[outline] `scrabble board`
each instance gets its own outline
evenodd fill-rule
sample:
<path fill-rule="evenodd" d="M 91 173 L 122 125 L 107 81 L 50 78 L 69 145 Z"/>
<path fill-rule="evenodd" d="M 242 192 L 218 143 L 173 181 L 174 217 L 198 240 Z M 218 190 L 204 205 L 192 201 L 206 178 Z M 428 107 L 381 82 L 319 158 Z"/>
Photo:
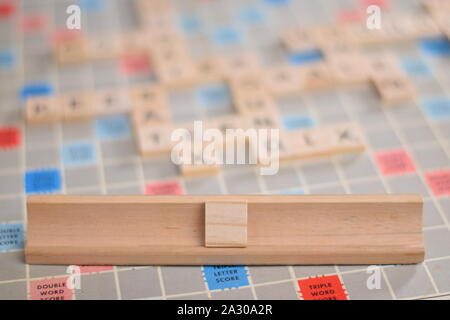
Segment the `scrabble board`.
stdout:
<path fill-rule="evenodd" d="M 184 178 L 176 166 L 162 155 L 142 156 L 137 149 L 130 115 L 123 113 L 100 115 L 86 119 L 35 124 L 26 123 L 23 115 L 27 99 L 31 97 L 49 97 L 71 93 L 113 91 L 157 82 L 154 62 L 141 57 L 127 56 L 66 64 L 56 62 L 53 46 L 66 35 L 67 6 L 76 3 L 82 9 L 81 33 L 84 38 L 95 37 L 100 38 L 142 30 L 139 14 L 132 1 L 122 0 L 0 0 L 0 299 L 449 299 L 450 292 L 450 43 L 445 34 L 365 46 L 364 53 L 374 56 L 389 54 L 416 90 L 415 98 L 384 106 L 374 86 L 364 83 L 330 87 L 275 98 L 284 130 L 308 129 L 348 122 L 360 124 L 367 145 L 363 152 L 282 164 L 277 175 L 261 176 L 257 167 L 246 165 L 224 165 L 217 174 Z M 350 266 L 150 266 L 79 266 L 81 288 L 71 290 L 65 284 L 74 267 L 30 265 L 24 263 L 23 247 L 26 236 L 26 218 L 25 203 L 27 195 L 41 193 L 86 194 L 312 194 L 419 193 L 424 197 L 424 240 L 426 248 L 425 262 L 417 265 Z M 174 0 L 174 25 L 188 45 L 189 54 L 196 60 L 215 55 L 229 55 L 244 51 L 256 54 L 264 69 L 279 64 L 305 68 L 324 59 L 322 52 L 289 50 L 280 40 L 292 28 L 353 23 L 366 20 L 366 7 L 374 4 L 381 7 L 383 16 L 394 20 L 397 15 L 428 14 L 422 1 L 318 0 Z M 175 123 L 211 119 L 233 113 L 233 103 L 227 88 L 220 82 L 211 81 L 197 86 L 172 88 L 168 93 L 170 113 Z"/>

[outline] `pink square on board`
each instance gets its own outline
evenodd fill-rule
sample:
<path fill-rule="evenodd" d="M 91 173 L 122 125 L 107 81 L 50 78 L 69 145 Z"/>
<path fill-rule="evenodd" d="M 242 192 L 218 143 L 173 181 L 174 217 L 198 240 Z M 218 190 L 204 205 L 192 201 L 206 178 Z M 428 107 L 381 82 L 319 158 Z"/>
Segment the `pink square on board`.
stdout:
<path fill-rule="evenodd" d="M 170 181 L 160 181 L 148 184 L 145 187 L 145 194 L 150 195 L 178 195 L 183 194 L 182 188 L 180 182 L 177 180 L 172 180 Z"/>
<path fill-rule="evenodd" d="M 31 280 L 29 286 L 30 284 L 30 300 L 73 300 L 73 291 L 67 287 L 67 279 L 70 277 L 63 277 L 61 278 L 48 278 L 40 280 Z"/>
<path fill-rule="evenodd" d="M 400 149 L 398 150 L 391 150 L 379 152 L 375 154 L 375 160 L 382 174 L 387 176 L 392 175 L 397 175 L 415 172 L 415 167 L 412 159 L 410 156 L 405 150 Z"/>
<path fill-rule="evenodd" d="M 450 195 L 450 170 L 448 169 L 446 170 L 439 170 L 425 173 L 426 182 L 432 191 L 435 196 L 448 195 Z"/>

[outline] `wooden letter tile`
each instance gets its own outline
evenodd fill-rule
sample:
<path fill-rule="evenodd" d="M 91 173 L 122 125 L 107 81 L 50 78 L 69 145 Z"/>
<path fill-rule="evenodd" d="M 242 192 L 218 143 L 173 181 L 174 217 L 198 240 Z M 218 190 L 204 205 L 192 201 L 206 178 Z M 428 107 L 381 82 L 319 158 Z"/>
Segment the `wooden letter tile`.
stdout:
<path fill-rule="evenodd" d="M 247 247 L 247 202 L 205 202 L 205 247 L 227 247 L 231 248 L 242 247 Z"/>
<path fill-rule="evenodd" d="M 54 97 L 32 97 L 27 100 L 26 105 L 26 110 L 25 115 L 27 123 L 31 124 L 40 123 L 51 123 L 60 120 L 61 116 L 61 111 L 57 103 L 57 99 Z"/>
<path fill-rule="evenodd" d="M 141 155 L 155 155 L 166 154 L 170 153 L 173 144 L 171 141 L 171 127 L 165 126 L 153 126 L 151 127 L 138 127 L 136 132 L 139 152 L 140 151 Z"/>
<path fill-rule="evenodd" d="M 124 113 L 130 111 L 131 107 L 131 102 L 125 90 L 119 90 L 101 90 L 97 92 L 93 95 L 93 100 L 95 108 L 98 114 L 103 114 Z"/>
<path fill-rule="evenodd" d="M 284 65 L 271 68 L 265 74 L 266 85 L 268 90 L 275 95 L 284 95 L 295 94 L 300 92 L 302 88 L 301 82 L 301 78 L 299 68 Z"/>
<path fill-rule="evenodd" d="M 76 94 L 67 94 L 60 97 L 60 102 L 62 109 L 63 113 L 63 117 L 65 121 L 77 120 L 86 119 L 92 117 L 96 114 L 97 109 L 93 105 L 93 99 L 92 94 L 88 93 L 78 93 Z"/>
<path fill-rule="evenodd" d="M 388 104 L 393 104 L 405 102 L 414 100 L 416 94 L 414 85 L 411 80 L 407 77 L 403 75 L 393 75 L 389 76 L 379 77 L 374 79 L 374 83 L 383 103 Z"/>

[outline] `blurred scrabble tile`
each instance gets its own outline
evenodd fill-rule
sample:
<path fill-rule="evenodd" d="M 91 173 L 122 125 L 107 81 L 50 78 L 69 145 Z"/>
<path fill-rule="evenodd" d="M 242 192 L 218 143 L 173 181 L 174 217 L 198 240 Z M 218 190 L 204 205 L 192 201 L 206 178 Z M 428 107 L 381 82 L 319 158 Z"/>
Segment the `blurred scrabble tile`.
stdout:
<path fill-rule="evenodd" d="M 248 93 L 246 94 L 239 94 L 234 100 L 234 106 L 238 113 L 245 114 L 256 112 L 265 112 L 265 111 L 269 112 L 276 109 L 276 104 L 274 98 L 267 94 L 254 94 Z"/>
<path fill-rule="evenodd" d="M 241 95 L 245 95 L 249 94 L 256 95 L 263 95 L 267 93 L 266 88 L 265 82 L 260 73 L 255 73 L 251 72 L 243 74 L 234 76 L 228 79 L 228 83 L 232 92 L 233 96 L 238 97 Z"/>
<path fill-rule="evenodd" d="M 139 128 L 148 126 L 161 125 L 164 123 L 169 123 L 171 120 L 171 115 L 169 109 L 166 107 L 144 107 L 140 108 L 135 108 L 132 112 L 132 119 L 134 126 Z"/>
<path fill-rule="evenodd" d="M 190 59 L 189 56 L 186 44 L 180 40 L 177 39 L 173 40 L 169 37 L 170 38 L 163 38 L 159 41 L 152 42 L 151 47 L 151 55 L 153 60 L 157 66 L 164 64 L 171 64 L 175 61 L 186 60 Z"/>
<path fill-rule="evenodd" d="M 189 59 L 179 59 L 177 60 L 173 60 L 169 63 L 160 64 L 156 66 L 157 70 L 157 74 L 158 78 L 163 85 L 170 87 L 183 87 L 190 86 L 198 82 L 198 75 L 197 70 L 193 61 Z"/>
<path fill-rule="evenodd" d="M 416 93 L 415 87 L 411 80 L 407 77 L 403 75 L 392 74 L 381 77 L 374 78 L 373 82 L 380 96 L 383 103 L 388 104 L 394 104 L 403 102 L 412 101 L 415 99 Z"/>
<path fill-rule="evenodd" d="M 395 17 L 392 22 L 393 33 L 397 32 L 404 36 L 405 40 L 431 37 L 435 37 L 440 35 L 441 33 L 438 25 L 432 17 L 426 15 L 420 14 L 422 15 L 402 15 Z"/>
<path fill-rule="evenodd" d="M 310 31 L 304 28 L 294 28 L 287 31 L 283 33 L 281 37 L 281 41 L 285 48 L 289 51 L 293 52 L 310 51 L 315 49 L 319 46 Z"/>
<path fill-rule="evenodd" d="M 155 155 L 166 154 L 170 153 L 173 144 L 171 140 L 171 136 L 172 128 L 169 126 L 149 126 L 145 127 L 141 127 L 137 128 L 136 132 L 137 138 L 137 143 L 138 149 L 141 155 Z"/>
<path fill-rule="evenodd" d="M 267 110 L 256 112 L 249 113 L 244 116 L 243 117 L 244 128 L 262 129 L 280 128 L 281 124 L 278 112 L 275 108 L 271 110 Z"/>
<path fill-rule="evenodd" d="M 302 88 L 302 79 L 300 73 L 299 68 L 285 65 L 280 65 L 282 66 L 277 66 L 267 69 L 265 73 L 264 72 L 266 86 L 269 91 L 274 95 L 279 96 L 299 93 Z"/>
<path fill-rule="evenodd" d="M 74 37 L 69 39 L 60 40 L 55 43 L 54 53 L 57 62 L 61 64 L 74 64 L 82 62 L 88 60 L 88 53 L 87 49 L 86 40 L 80 37 Z"/>
<path fill-rule="evenodd" d="M 42 123 L 51 123 L 60 120 L 62 115 L 61 110 L 57 102 L 57 99 L 53 96 L 46 96 L 42 97 L 39 96 L 35 97 L 31 97 L 27 99 L 25 116 L 27 123 L 31 124 Z"/>
<path fill-rule="evenodd" d="M 102 114 L 123 113 L 131 111 L 131 102 L 127 94 L 127 91 L 123 89 L 108 89 L 106 90 L 100 90 L 96 91 L 93 95 L 93 103 L 95 107 L 97 114 Z"/>
<path fill-rule="evenodd" d="M 218 165 L 196 164 L 192 164 L 188 165 L 184 164 L 180 166 L 181 175 L 185 178 L 188 178 L 202 176 L 217 175 L 220 171 L 220 166 Z"/>
<path fill-rule="evenodd" d="M 327 58 L 327 62 L 336 84 L 348 85 L 349 84 L 356 84 L 363 83 L 369 80 L 370 73 L 369 68 L 364 57 L 360 54 L 352 53 L 354 54 L 343 55 L 339 54 L 335 56 L 333 54 Z"/>
<path fill-rule="evenodd" d="M 86 40 L 86 49 L 87 55 L 89 59 L 96 60 L 112 59 L 115 58 L 121 54 L 123 50 L 122 42 L 118 37 L 112 36 L 104 36 L 100 37 L 91 37 Z"/>
<path fill-rule="evenodd" d="M 323 54 L 326 58 L 331 57 L 352 55 L 361 53 L 361 50 L 356 46 L 349 40 L 337 40 L 335 41 L 331 41 L 323 43 L 320 44 L 320 48 Z"/>
<path fill-rule="evenodd" d="M 301 81 L 303 84 L 305 91 L 310 91 L 320 89 L 324 89 L 329 88 L 334 86 L 336 82 L 331 71 L 329 67 L 326 63 L 316 63 L 311 65 L 305 66 L 300 69 Z"/>
<path fill-rule="evenodd" d="M 198 79 L 199 83 L 213 82 L 215 81 L 222 80 L 224 77 L 219 61 L 215 58 L 209 58 L 195 63 L 196 69 Z"/>
<path fill-rule="evenodd" d="M 370 77 L 373 78 L 389 76 L 393 74 L 403 74 L 403 72 L 393 55 L 383 54 L 375 54 L 377 55 L 365 56 L 365 59 L 369 69 Z"/>
<path fill-rule="evenodd" d="M 220 164 L 216 160 L 215 156 L 206 154 L 204 146 L 202 152 L 193 153 L 192 158 L 190 163 L 184 163 L 180 165 L 180 170 L 181 174 L 184 178 L 188 178 L 198 176 L 202 176 L 215 175 L 220 172 Z"/>
<path fill-rule="evenodd" d="M 80 120 L 90 118 L 94 116 L 97 111 L 93 105 L 93 97 L 91 93 L 85 92 L 79 92 L 81 93 L 68 94 L 60 95 L 58 104 L 59 103 L 62 109 L 63 117 L 64 121 Z"/>
<path fill-rule="evenodd" d="M 330 137 L 329 133 L 325 131 L 322 127 L 317 127 L 315 128 L 303 129 L 290 131 L 286 132 L 286 135 L 291 147 L 292 157 L 294 159 L 307 159 L 323 157 L 330 155 Z"/>
<path fill-rule="evenodd" d="M 341 42 L 345 42 L 350 41 L 350 36 L 347 24 L 332 24 L 328 25 L 315 26 L 309 29 L 309 33 L 311 37 L 312 37 L 319 47 L 326 44 L 330 43 Z"/>
<path fill-rule="evenodd" d="M 355 123 L 345 123 L 341 124 L 333 125 L 324 128 L 330 137 L 329 146 L 330 144 L 330 153 L 337 153 L 358 152 L 362 152 L 365 148 L 365 139 L 360 126 Z"/>
<path fill-rule="evenodd" d="M 227 56 L 223 56 L 218 59 L 219 67 L 224 75 L 227 77 L 232 77 L 254 72 L 258 72 L 260 70 L 261 66 L 259 58 L 255 53 L 245 52 L 240 52 L 242 53 L 232 54 Z"/>
<path fill-rule="evenodd" d="M 147 85 L 145 86 L 138 86 L 132 87 L 129 91 L 131 102 L 132 108 L 167 108 L 168 104 L 168 99 L 166 89 L 159 85 Z"/>
<path fill-rule="evenodd" d="M 133 52 L 146 50 L 150 50 L 151 44 L 147 39 L 146 34 L 139 31 L 128 31 L 128 32 L 117 35 L 117 39 L 113 41 L 117 41 L 120 48 L 120 52 Z"/>

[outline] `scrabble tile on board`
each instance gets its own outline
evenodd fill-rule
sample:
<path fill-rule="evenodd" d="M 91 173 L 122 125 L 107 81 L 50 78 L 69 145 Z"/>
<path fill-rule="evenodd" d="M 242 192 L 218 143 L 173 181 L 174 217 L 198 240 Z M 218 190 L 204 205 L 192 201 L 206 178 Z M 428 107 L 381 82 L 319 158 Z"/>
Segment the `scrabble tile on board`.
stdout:
<path fill-rule="evenodd" d="M 171 138 L 172 128 L 169 126 L 149 126 L 147 127 L 138 127 L 136 131 L 138 149 L 141 155 L 152 155 L 169 154 L 173 145 Z"/>
<path fill-rule="evenodd" d="M 263 77 L 258 73 L 252 72 L 234 76 L 228 79 L 228 83 L 230 87 L 232 93 L 235 98 L 241 95 L 245 95 L 249 94 L 256 95 L 263 95 L 267 93 L 266 86 Z"/>
<path fill-rule="evenodd" d="M 327 63 L 333 76 L 333 78 L 336 82 L 336 84 L 348 85 L 349 84 L 357 84 L 367 82 L 369 79 L 370 74 L 370 70 L 363 56 L 359 54 L 354 53 L 354 54 L 330 56 L 327 57 Z"/>
<path fill-rule="evenodd" d="M 198 82 L 201 83 L 215 82 L 223 79 L 224 77 L 219 61 L 216 58 L 212 57 L 210 58 L 195 62 L 195 66 L 198 77 Z"/>
<path fill-rule="evenodd" d="M 330 138 L 329 144 L 330 146 L 330 153 L 336 153 L 359 152 L 365 150 L 365 139 L 360 126 L 355 123 L 343 123 L 341 124 L 331 125 L 324 128 L 325 131 L 329 134 Z"/>
<path fill-rule="evenodd" d="M 205 148 L 204 147 L 201 153 L 193 154 L 193 158 L 191 159 L 191 163 L 187 164 L 181 164 L 180 169 L 181 175 L 185 178 L 200 176 L 215 175 L 220 172 L 220 164 L 214 158 L 210 158 L 205 152 Z"/>
<path fill-rule="evenodd" d="M 394 74 L 382 77 L 378 77 L 373 79 L 374 85 L 380 96 L 383 103 L 386 104 L 394 104 L 404 102 L 412 101 L 415 99 L 416 93 L 415 87 L 412 81 L 407 77 L 403 75 L 398 75 Z"/>
<path fill-rule="evenodd" d="M 157 66 L 164 64 L 171 64 L 175 61 L 182 60 L 189 60 L 190 58 L 188 52 L 187 46 L 184 42 L 177 40 L 173 41 L 168 39 L 168 42 L 160 42 L 156 41 L 151 43 L 151 56 L 153 60 Z"/>
<path fill-rule="evenodd" d="M 89 58 L 87 49 L 86 40 L 80 37 L 75 38 L 60 40 L 55 43 L 54 53 L 57 62 L 61 64 L 74 64 L 82 62 Z"/>
<path fill-rule="evenodd" d="M 277 109 L 270 110 L 249 113 L 243 116 L 243 123 L 245 128 L 262 129 L 275 129 L 281 127 L 280 119 Z"/>
<path fill-rule="evenodd" d="M 144 85 L 137 86 L 130 88 L 129 93 L 131 104 L 133 108 L 168 108 L 168 100 L 167 93 L 166 89 L 159 85 L 153 85 Z"/>
<path fill-rule="evenodd" d="M 232 55 L 223 56 L 218 59 L 219 66 L 223 74 L 227 77 L 232 77 L 254 72 L 256 73 L 260 70 L 261 66 L 259 58 L 255 53 L 247 52 L 239 52 L 241 53 L 230 54 Z"/>
<path fill-rule="evenodd" d="M 26 107 L 25 116 L 27 123 L 31 124 L 42 123 L 51 123 L 60 120 L 62 116 L 62 111 L 59 106 L 55 97 L 51 96 L 44 97 L 31 97 L 27 99 L 26 103 Z"/>
<path fill-rule="evenodd" d="M 263 94 L 242 93 L 234 98 L 234 107 L 238 113 L 243 114 L 250 114 L 254 112 L 269 112 L 276 109 L 276 103 L 273 97 L 267 93 Z"/>
<path fill-rule="evenodd" d="M 290 131 L 286 132 L 287 139 L 291 146 L 292 150 L 292 158 L 297 160 L 302 159 L 309 159 L 313 158 L 326 157 L 331 154 L 330 147 L 331 147 L 330 142 L 331 141 L 329 132 L 320 127 L 304 129 Z"/>
<path fill-rule="evenodd" d="M 438 25 L 432 17 L 426 15 L 420 14 L 422 15 L 401 15 L 394 18 L 391 23 L 392 29 L 392 33 L 396 33 L 404 37 L 405 40 L 409 40 L 431 37 L 439 36 L 441 33 Z"/>
<path fill-rule="evenodd" d="M 299 51 L 299 52 L 304 51 L 308 51 L 316 49 L 318 46 L 317 42 L 309 30 L 305 28 L 294 28 L 287 31 L 283 33 L 281 37 L 281 41 L 283 45 L 287 50 L 292 52 Z"/>
<path fill-rule="evenodd" d="M 335 86 L 336 82 L 330 69 L 328 65 L 325 63 L 320 62 L 320 63 L 311 64 L 301 68 L 300 73 L 305 92 L 306 91 L 312 91 L 320 89 L 326 89 Z"/>
<path fill-rule="evenodd" d="M 65 121 L 80 120 L 90 118 L 96 115 L 97 110 L 93 104 L 93 97 L 91 93 L 87 92 L 79 92 L 81 93 L 65 94 L 60 96 L 58 102 L 62 108 L 63 118 Z"/>
<path fill-rule="evenodd" d="M 91 37 L 86 40 L 86 49 L 87 55 L 89 59 L 96 60 L 113 59 L 120 55 L 124 49 L 120 38 L 116 36 L 103 36 L 99 37 Z"/>
<path fill-rule="evenodd" d="M 368 56 L 367 54 L 364 58 L 365 59 L 369 69 L 370 77 L 373 78 L 389 76 L 395 74 L 403 74 L 403 70 L 401 69 L 399 64 L 393 55 L 383 54 L 377 54 L 376 55 L 372 55 Z"/>
<path fill-rule="evenodd" d="M 302 78 L 301 77 L 299 68 L 291 66 L 285 65 L 282 65 L 269 68 L 264 72 L 265 83 L 268 91 L 277 96 L 281 96 L 286 95 L 299 93 L 303 88 Z"/>
<path fill-rule="evenodd" d="M 133 125 L 138 128 L 142 127 L 160 125 L 171 122 L 171 116 L 169 108 L 159 107 L 143 107 L 141 108 L 137 108 L 133 109 L 132 113 L 132 117 Z"/>
<path fill-rule="evenodd" d="M 193 61 L 189 59 L 178 59 L 166 63 L 157 65 L 157 76 L 160 82 L 164 85 L 168 87 L 185 87 L 190 86 L 198 82 L 198 74 L 195 65 Z"/>
<path fill-rule="evenodd" d="M 98 90 L 93 93 L 93 106 L 95 106 L 96 112 L 98 114 L 102 114 L 123 113 L 131 111 L 131 102 L 129 98 L 126 90 L 122 89 L 107 89 L 105 90 Z"/>
<path fill-rule="evenodd" d="M 315 41 L 319 47 L 326 44 L 334 42 L 350 42 L 350 36 L 347 24 L 331 24 L 329 25 L 323 25 L 310 28 L 308 31 Z"/>

